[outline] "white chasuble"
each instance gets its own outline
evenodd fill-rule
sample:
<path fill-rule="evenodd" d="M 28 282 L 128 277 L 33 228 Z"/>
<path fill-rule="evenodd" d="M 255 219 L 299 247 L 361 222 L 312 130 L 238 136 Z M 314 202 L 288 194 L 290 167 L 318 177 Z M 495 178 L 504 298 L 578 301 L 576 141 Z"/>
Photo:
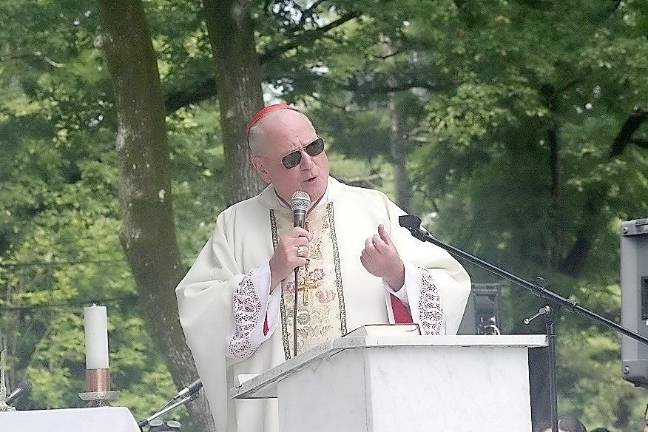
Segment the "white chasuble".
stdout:
<path fill-rule="evenodd" d="M 381 192 L 343 185 L 330 177 L 325 202 L 310 211 L 307 217 L 307 228 L 314 236 L 310 243 L 308 264 L 299 270 L 297 313 L 298 354 L 365 324 L 394 322 L 395 302 L 403 307 L 426 334 L 455 334 L 460 323 L 470 288 L 470 280 L 463 268 L 441 248 L 415 240 L 397 221 L 403 212 Z M 292 214 L 277 198 L 273 188 L 269 186 L 260 195 L 230 207 L 219 215 L 214 232 L 186 276 L 176 289 L 180 319 L 219 432 L 276 432 L 278 428 L 276 400 L 229 400 L 227 394 L 237 374 L 261 373 L 285 361 L 293 351 L 292 327 L 294 294 L 294 274 L 271 291 L 269 262 L 277 237 L 292 226 Z M 395 293 L 380 279 L 368 273 L 359 261 L 366 239 L 375 234 L 380 223 L 384 225 L 405 264 L 405 285 Z"/>

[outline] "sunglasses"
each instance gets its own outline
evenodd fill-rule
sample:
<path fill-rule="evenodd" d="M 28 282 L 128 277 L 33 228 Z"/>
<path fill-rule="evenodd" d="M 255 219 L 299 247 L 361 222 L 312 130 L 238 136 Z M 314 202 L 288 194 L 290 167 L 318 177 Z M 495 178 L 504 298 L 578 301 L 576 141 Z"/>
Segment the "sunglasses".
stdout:
<path fill-rule="evenodd" d="M 286 169 L 291 169 L 297 166 L 301 162 L 302 158 L 302 150 L 312 157 L 316 156 L 322 153 L 324 149 L 324 142 L 322 138 L 319 137 L 301 149 L 293 151 L 282 157 L 281 161 L 283 165 Z"/>

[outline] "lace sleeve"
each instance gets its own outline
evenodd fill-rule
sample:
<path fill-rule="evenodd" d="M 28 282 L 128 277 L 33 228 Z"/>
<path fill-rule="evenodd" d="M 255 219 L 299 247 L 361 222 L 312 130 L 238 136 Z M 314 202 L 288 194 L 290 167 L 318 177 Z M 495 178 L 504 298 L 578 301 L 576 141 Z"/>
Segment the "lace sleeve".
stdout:
<path fill-rule="evenodd" d="M 270 273 L 269 266 L 265 265 L 243 276 L 234 289 L 232 295 L 232 308 L 233 330 L 227 340 L 227 353 L 228 357 L 241 359 L 248 358 L 257 350 L 260 345 L 272 335 L 277 320 L 275 316 L 279 313 L 279 303 L 280 289 L 270 293 Z M 269 323 L 270 327 L 266 333 L 264 330 L 264 323 Z"/>
<path fill-rule="evenodd" d="M 389 321 L 393 323 L 417 322 L 420 326 L 422 334 L 431 335 L 446 333 L 446 323 L 437 278 L 434 273 L 436 270 L 414 265 L 405 261 L 405 282 L 402 288 L 394 293 L 385 282 L 384 286 L 387 294 L 387 304 Z"/>
<path fill-rule="evenodd" d="M 421 276 L 420 291 L 418 301 L 418 312 L 422 334 L 432 334 L 434 335 L 443 334 L 443 314 L 438 287 L 437 287 L 429 270 L 420 267 Z"/>
<path fill-rule="evenodd" d="M 248 358 L 253 354 L 257 347 L 252 345 L 251 336 L 260 318 L 262 307 L 261 303 L 250 274 L 243 276 L 233 294 L 232 304 L 233 310 L 234 329 L 228 341 L 228 355 L 235 358 Z"/>

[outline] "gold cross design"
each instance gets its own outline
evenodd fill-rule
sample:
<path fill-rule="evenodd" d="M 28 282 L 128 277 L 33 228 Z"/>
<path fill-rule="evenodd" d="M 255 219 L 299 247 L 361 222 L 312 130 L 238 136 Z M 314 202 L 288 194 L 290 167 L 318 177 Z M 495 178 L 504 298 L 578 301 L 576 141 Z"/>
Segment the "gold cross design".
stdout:
<path fill-rule="evenodd" d="M 299 290 L 303 291 L 303 305 L 306 306 L 309 304 L 309 294 L 311 289 L 315 289 L 317 286 L 317 281 L 311 278 L 308 266 L 309 266 L 309 261 L 308 259 L 301 276 L 299 279 L 299 286 L 300 284 Z"/>

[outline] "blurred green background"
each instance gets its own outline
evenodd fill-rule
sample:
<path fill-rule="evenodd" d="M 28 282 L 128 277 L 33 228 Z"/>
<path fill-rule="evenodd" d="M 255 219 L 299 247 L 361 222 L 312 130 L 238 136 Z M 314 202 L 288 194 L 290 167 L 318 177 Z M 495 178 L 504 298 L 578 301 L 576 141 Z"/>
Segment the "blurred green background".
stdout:
<path fill-rule="evenodd" d="M 546 0 L 308 1 L 270 0 L 250 4 L 266 102 L 286 100 L 306 111 L 327 143 L 333 175 L 347 182 L 382 189 L 404 208 L 422 216 L 427 227 L 438 237 L 531 279 L 542 275 L 550 288 L 614 320 L 620 322 L 619 231 L 621 221 L 648 216 L 648 2 L 641 0 Z M 115 148 L 117 118 L 110 76 L 94 38 L 102 29 L 94 2 L 3 0 L 0 21 L 0 331 L 7 345 L 9 385 L 30 378 L 34 389 L 17 404 L 20 410 L 82 406 L 76 394 L 83 390 L 84 356 L 82 306 L 94 301 L 108 305 L 113 386 L 122 392 L 117 404 L 129 407 L 138 419 L 148 415 L 176 392 L 161 350 L 148 335 L 140 295 L 118 238 L 121 224 L 118 197 L 119 173 Z M 222 181 L 225 168 L 217 95 L 212 92 L 171 105 L 167 103 L 208 84 L 215 72 L 200 1 L 147 0 L 143 2 L 167 106 L 166 125 L 177 236 L 182 259 L 187 268 L 205 242 L 228 193 Z M 621 380 L 619 336 L 565 312 L 559 318 L 558 364 L 560 413 L 576 414 L 588 428 L 605 427 L 612 431 L 641 431 L 648 393 Z M 520 289 L 503 288 L 503 331 L 525 333 L 520 320 L 536 311 L 540 301 Z M 498 281 L 468 266 L 475 282 Z M 188 424 L 186 410 L 175 415 Z"/>

